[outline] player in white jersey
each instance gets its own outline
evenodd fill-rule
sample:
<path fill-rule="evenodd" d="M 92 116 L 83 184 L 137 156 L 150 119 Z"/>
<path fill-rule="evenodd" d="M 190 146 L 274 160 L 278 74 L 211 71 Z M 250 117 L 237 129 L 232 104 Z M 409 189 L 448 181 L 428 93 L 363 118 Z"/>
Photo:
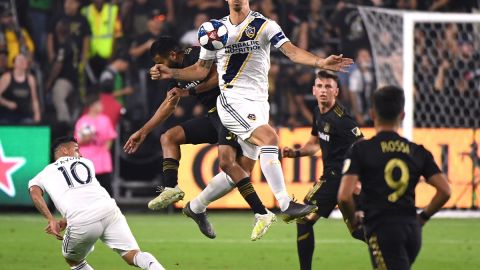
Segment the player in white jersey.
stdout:
<path fill-rule="evenodd" d="M 85 260 L 87 256 L 93 249 L 95 242 L 99 239 L 112 249 L 119 253 L 128 264 L 144 269 L 159 270 L 164 269 L 152 254 L 140 250 L 124 216 L 114 201 L 96 179 L 94 167 L 91 161 L 80 156 L 78 144 L 73 137 L 62 137 L 53 142 L 52 149 L 56 161 L 47 166 L 29 182 L 29 191 L 34 204 L 39 211 L 49 221 L 45 231 L 53 235 L 59 240 L 63 240 L 62 253 L 70 268 L 76 270 L 86 270 L 93 269 Z M 43 198 L 43 192 L 47 192 L 63 218 L 57 221 L 49 210 Z M 59 233 L 66 229 L 64 236 Z"/>
<path fill-rule="evenodd" d="M 228 0 L 230 14 L 221 21 L 228 27 L 229 37 L 225 48 L 215 51 L 208 51 L 202 48 L 199 60 L 196 64 L 182 69 L 171 69 L 159 63 L 150 69 L 151 78 L 155 80 L 173 78 L 186 81 L 203 79 L 207 76 L 214 61 L 216 61 L 221 93 L 217 100 L 218 113 L 224 126 L 232 132 L 255 147 L 260 147 L 260 163 L 262 171 L 283 212 L 287 211 L 292 202 L 287 193 L 280 162 L 278 158 L 278 136 L 273 128 L 269 126 L 268 81 L 267 76 L 270 64 L 270 43 L 278 48 L 294 62 L 314 67 L 336 71 L 342 71 L 354 62 L 351 59 L 333 55 L 323 59 L 293 45 L 285 35 L 278 24 L 256 12 L 250 11 L 249 0 Z M 292 216 L 286 215 L 286 221 L 290 221 Z"/>

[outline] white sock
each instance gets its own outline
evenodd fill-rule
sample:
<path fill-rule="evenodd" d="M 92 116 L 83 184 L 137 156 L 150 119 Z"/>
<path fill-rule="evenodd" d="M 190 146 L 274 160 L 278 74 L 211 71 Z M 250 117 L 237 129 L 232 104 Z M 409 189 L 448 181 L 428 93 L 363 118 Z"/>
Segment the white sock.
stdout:
<path fill-rule="evenodd" d="M 260 150 L 260 163 L 261 169 L 270 187 L 270 188 L 278 202 L 281 210 L 282 211 L 286 210 L 291 200 L 288 195 L 280 162 L 278 158 L 278 146 L 263 146 Z"/>
<path fill-rule="evenodd" d="M 83 261 L 83 262 L 75 266 L 71 267 L 69 267 L 73 270 L 95 270 L 86 262 L 88 261 Z"/>
<path fill-rule="evenodd" d="M 190 202 L 190 207 L 193 212 L 198 214 L 206 211 L 207 206 L 212 202 L 222 197 L 229 192 L 235 187 L 235 184 L 229 176 L 223 172 L 218 173 L 220 174 L 215 175 L 203 191 Z"/>
<path fill-rule="evenodd" d="M 153 255 L 147 252 L 143 252 L 139 251 L 134 257 L 133 261 L 135 265 L 142 269 L 147 270 L 165 270 L 165 269 L 157 260 Z"/>

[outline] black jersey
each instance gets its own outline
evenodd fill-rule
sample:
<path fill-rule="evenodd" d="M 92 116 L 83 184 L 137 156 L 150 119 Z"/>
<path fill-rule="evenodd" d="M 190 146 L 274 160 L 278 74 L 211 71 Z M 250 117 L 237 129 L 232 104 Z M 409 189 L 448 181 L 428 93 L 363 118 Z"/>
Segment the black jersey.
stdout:
<path fill-rule="evenodd" d="M 217 85 L 214 89 L 201 93 L 196 96 L 197 100 L 204 105 L 207 110 L 208 111 L 216 106 L 216 99 L 220 93 L 220 89 Z M 179 68 L 184 68 L 193 65 L 198 61 L 200 52 L 200 47 L 196 46 L 197 47 L 189 47 L 184 50 L 184 57 L 182 63 Z M 174 88 L 172 87 L 186 88 L 197 85 L 201 83 L 201 81 L 193 81 L 189 82 L 172 80 L 169 85 L 169 89 Z"/>
<path fill-rule="evenodd" d="M 347 151 L 356 140 L 363 137 L 362 133 L 353 119 L 340 104 L 336 103 L 330 110 L 323 114 L 320 111 L 319 107 L 317 106 L 314 111 L 314 117 L 312 126 L 311 135 L 319 137 L 320 145 L 322 152 L 322 157 L 324 169 L 323 176 L 327 179 L 331 177 L 340 178 L 342 165 Z"/>
<path fill-rule="evenodd" d="M 372 225 L 384 220 L 393 220 L 397 222 L 412 222 L 416 219 L 415 196 L 415 188 L 421 175 L 427 179 L 433 175 L 441 172 L 434 160 L 432 154 L 421 145 L 416 144 L 402 137 L 395 132 L 381 132 L 372 138 L 356 143 L 348 153 L 344 168 L 346 174 L 357 174 L 362 184 L 362 207 L 365 212 L 365 224 Z"/>

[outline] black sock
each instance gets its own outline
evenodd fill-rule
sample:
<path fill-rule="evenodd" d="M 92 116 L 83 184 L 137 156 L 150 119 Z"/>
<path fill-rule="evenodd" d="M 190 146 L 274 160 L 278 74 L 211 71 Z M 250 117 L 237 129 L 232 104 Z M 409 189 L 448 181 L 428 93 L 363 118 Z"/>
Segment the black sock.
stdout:
<path fill-rule="evenodd" d="M 263 204 L 257 194 L 252 185 L 249 177 L 246 177 L 238 182 L 236 185 L 239 191 L 251 208 L 254 212 L 254 213 L 263 214 L 267 214 L 266 210 Z"/>
<path fill-rule="evenodd" d="M 304 223 L 297 223 L 297 250 L 300 263 L 300 270 L 312 270 L 312 259 L 314 251 L 315 245 L 314 232 L 313 228 L 313 224 L 308 222 Z"/>
<path fill-rule="evenodd" d="M 166 187 L 171 187 L 171 188 L 175 187 L 178 183 L 178 173 L 179 161 L 171 158 L 165 158 L 163 162 L 163 168 L 165 184 Z"/>

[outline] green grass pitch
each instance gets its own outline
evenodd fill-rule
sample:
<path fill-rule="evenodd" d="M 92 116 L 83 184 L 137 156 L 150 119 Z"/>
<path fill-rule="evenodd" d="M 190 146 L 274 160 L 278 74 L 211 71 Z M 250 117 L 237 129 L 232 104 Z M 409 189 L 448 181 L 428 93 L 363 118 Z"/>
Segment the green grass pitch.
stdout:
<path fill-rule="evenodd" d="M 254 216 L 246 212 L 214 212 L 209 215 L 217 233 L 217 239 L 211 240 L 201 235 L 193 221 L 179 214 L 127 214 L 127 220 L 141 248 L 154 254 L 166 269 L 266 269 L 270 270 L 285 269 L 298 269 L 295 238 L 296 229 L 294 224 L 275 223 L 263 239 L 253 242 L 249 240 Z M 42 232 L 47 222 L 39 215 L 31 214 L 0 214 L 0 253 L 1 269 L 9 270 L 22 269 L 68 269 L 61 255 L 61 242 Z M 422 249 L 413 269 L 480 269 L 480 219 L 434 219 L 424 228 Z M 349 237 L 344 223 L 339 220 L 321 220 L 315 225 L 316 245 L 313 269 L 370 269 L 366 245 Z M 89 264 L 96 269 L 135 269 L 125 264 L 117 254 L 111 251 L 101 243 L 97 242 L 95 250 L 88 258 Z"/>

